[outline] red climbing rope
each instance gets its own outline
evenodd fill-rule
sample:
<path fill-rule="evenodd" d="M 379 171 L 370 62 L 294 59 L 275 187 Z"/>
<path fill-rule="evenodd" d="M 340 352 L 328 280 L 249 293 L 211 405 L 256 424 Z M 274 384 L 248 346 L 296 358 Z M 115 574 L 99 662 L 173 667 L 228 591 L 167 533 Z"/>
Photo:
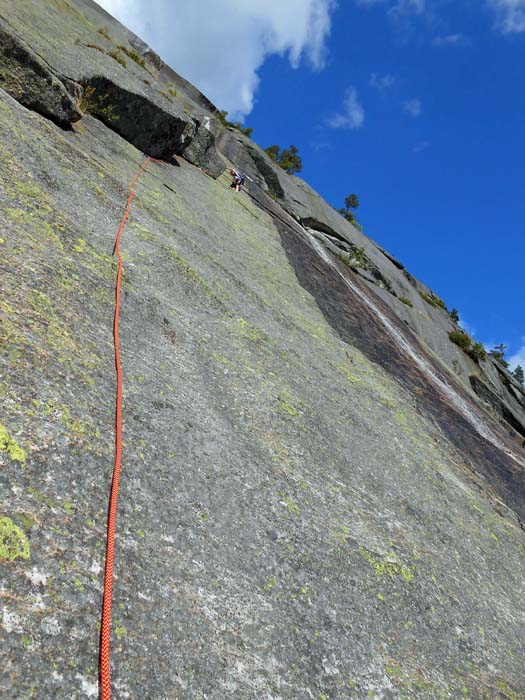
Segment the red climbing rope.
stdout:
<path fill-rule="evenodd" d="M 149 156 L 135 175 L 129 186 L 129 194 L 125 211 L 121 221 L 116 238 L 114 252 L 118 260 L 118 267 L 116 279 L 115 292 L 114 331 L 114 343 L 116 376 L 117 380 L 115 420 L 115 455 L 108 516 L 105 572 L 100 642 L 100 674 L 101 700 L 110 700 L 111 695 L 110 674 L 110 647 L 111 625 L 112 592 L 114 557 L 114 547 L 118 496 L 122 458 L 122 370 L 120 356 L 119 331 L 120 297 L 121 279 L 123 267 L 123 261 L 119 251 L 120 239 L 130 212 L 131 204 L 135 194 L 134 187 L 137 181 L 146 168 L 149 162 L 155 160 Z"/>

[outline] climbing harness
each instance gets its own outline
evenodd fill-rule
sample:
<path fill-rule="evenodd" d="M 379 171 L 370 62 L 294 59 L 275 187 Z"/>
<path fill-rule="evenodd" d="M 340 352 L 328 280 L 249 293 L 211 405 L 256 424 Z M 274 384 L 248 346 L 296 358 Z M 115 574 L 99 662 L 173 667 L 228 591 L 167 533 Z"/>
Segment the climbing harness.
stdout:
<path fill-rule="evenodd" d="M 111 695 L 110 672 L 110 647 L 111 625 L 112 591 L 114 559 L 114 550 L 118 497 L 122 457 L 122 371 L 120 355 L 119 330 L 120 300 L 121 280 L 123 268 L 123 262 L 119 249 L 120 239 L 130 212 L 131 204 L 135 194 L 134 187 L 139 178 L 146 169 L 149 162 L 161 162 L 149 156 L 136 173 L 129 186 L 129 192 L 125 212 L 122 218 L 115 241 L 114 252 L 118 260 L 118 265 L 115 288 L 115 304 L 113 334 L 114 342 L 116 377 L 117 381 L 115 415 L 115 455 L 108 515 L 106 555 L 102 616 L 101 625 L 99 665 L 101 696 L 101 700 L 110 700 Z"/>

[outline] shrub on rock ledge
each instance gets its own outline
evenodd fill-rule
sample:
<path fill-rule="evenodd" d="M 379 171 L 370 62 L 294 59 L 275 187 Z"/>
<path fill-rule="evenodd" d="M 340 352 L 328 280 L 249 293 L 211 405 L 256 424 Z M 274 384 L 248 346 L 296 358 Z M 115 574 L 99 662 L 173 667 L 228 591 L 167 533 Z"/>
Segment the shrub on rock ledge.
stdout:
<path fill-rule="evenodd" d="M 468 353 L 472 358 L 477 361 L 481 360 L 485 360 L 487 356 L 487 352 L 481 342 L 475 342 L 472 347 Z"/>
<path fill-rule="evenodd" d="M 462 330 L 456 330 L 449 333 L 449 339 L 455 344 L 459 347 L 466 352 L 470 351 L 472 347 L 472 340 L 468 334 Z"/>
<path fill-rule="evenodd" d="M 216 116 L 217 118 L 223 126 L 232 128 L 236 129 L 250 138 L 253 132 L 253 128 L 249 127 L 243 127 L 240 122 L 232 122 L 227 119 L 228 113 L 225 109 L 217 113 Z"/>
<path fill-rule="evenodd" d="M 459 347 L 476 362 L 486 359 L 487 353 L 482 343 L 478 342 L 473 342 L 472 339 L 465 331 L 459 329 L 449 333 L 449 339 Z"/>
<path fill-rule="evenodd" d="M 421 298 L 430 305 L 436 308 L 441 308 L 447 312 L 447 308 L 445 302 L 440 298 L 433 294 L 429 295 L 421 291 L 419 291 Z"/>

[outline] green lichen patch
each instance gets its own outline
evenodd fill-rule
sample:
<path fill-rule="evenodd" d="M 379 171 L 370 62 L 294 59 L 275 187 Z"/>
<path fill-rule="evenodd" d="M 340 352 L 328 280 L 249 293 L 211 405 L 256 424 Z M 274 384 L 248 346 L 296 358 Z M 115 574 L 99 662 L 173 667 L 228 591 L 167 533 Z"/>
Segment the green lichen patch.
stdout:
<path fill-rule="evenodd" d="M 424 698 L 431 697 L 436 700 L 443 700 L 452 696 L 450 694 L 451 688 L 447 685 L 441 683 L 437 684 L 426 677 L 429 673 L 428 669 L 416 668 L 412 666 L 406 666 L 397 661 L 392 660 L 385 666 L 385 672 L 394 686 L 406 693 L 418 693 L 419 698 L 421 693 L 425 693 Z M 405 694 L 401 697 L 408 697 Z"/>
<path fill-rule="evenodd" d="M 53 197 L 34 180 L 33 176 L 13 158 L 5 157 L 0 146 L 1 168 L 6 168 L 7 200 L 0 203 L 0 213 L 7 219 L 6 272 L 4 279 L 4 292 L 11 302 L 11 308 L 2 307 L 3 316 L 0 326 L 0 343 L 9 364 L 19 377 L 27 377 L 35 366 L 45 367 L 45 372 L 62 372 L 64 365 L 77 376 L 83 385 L 93 386 L 92 370 L 99 361 L 100 351 L 93 341 L 85 337 L 90 330 L 84 325 L 77 327 L 79 314 L 78 303 L 84 304 L 85 296 L 91 292 L 94 300 L 105 290 L 99 277 L 108 278 L 113 269 L 104 256 L 94 256 L 89 246 L 76 243 L 72 232 L 76 227 L 66 217 Z M 76 259 L 77 248 L 87 250 L 80 263 Z M 21 239 L 25 246 L 16 245 Z"/>
<path fill-rule="evenodd" d="M 350 383 L 359 383 L 360 379 L 357 375 L 355 371 L 348 364 L 344 363 L 338 367 L 338 369 Z"/>
<path fill-rule="evenodd" d="M 339 525 L 339 526 L 335 528 L 330 530 L 330 536 L 334 539 L 344 544 L 347 543 L 350 536 L 350 530 L 347 526 L 343 525 Z"/>
<path fill-rule="evenodd" d="M 297 416 L 299 412 L 298 403 L 297 399 L 294 399 L 287 391 L 283 391 L 278 397 L 278 404 L 280 409 L 284 412 L 293 417 Z"/>
<path fill-rule="evenodd" d="M 130 227 L 133 231 L 134 236 L 139 239 L 143 241 L 152 241 L 156 239 L 156 235 L 146 227 L 141 224 L 137 222 L 131 222 Z"/>
<path fill-rule="evenodd" d="M 300 325 L 304 330 L 307 333 L 312 337 L 322 342 L 323 345 L 328 344 L 326 345 L 334 346 L 335 344 L 333 336 L 330 332 L 330 328 L 324 325 L 314 323 L 307 317 L 298 315 L 297 319 Z"/>
<path fill-rule="evenodd" d="M 257 328 L 251 325 L 243 318 L 237 318 L 237 328 L 239 335 L 252 341 L 256 343 L 260 343 L 264 342 L 266 338 L 263 332 Z"/>
<path fill-rule="evenodd" d="M 73 515 L 75 511 L 74 512 L 74 507 L 72 503 L 68 500 L 64 500 L 62 503 L 64 509 L 68 515 Z"/>
<path fill-rule="evenodd" d="M 29 226 L 38 231 L 39 235 L 44 237 L 53 242 L 54 245 L 62 246 L 61 237 L 70 228 L 69 223 L 60 212 L 59 208 L 51 196 L 33 178 L 32 174 L 24 169 L 14 159 L 2 158 L 2 167 L 4 171 L 3 183 L 6 193 L 14 206 L 5 207 L 4 211 L 8 219 L 18 225 Z"/>
<path fill-rule="evenodd" d="M 277 581 L 275 577 L 271 575 L 263 586 L 263 590 L 267 592 L 271 590 L 277 585 Z"/>
<path fill-rule="evenodd" d="M 280 494 L 281 498 L 281 502 L 287 509 L 287 513 L 291 515 L 298 516 L 302 513 L 298 505 L 291 496 L 287 495 L 283 490 Z"/>
<path fill-rule="evenodd" d="M 30 551 L 29 542 L 25 534 L 21 528 L 15 525 L 11 519 L 7 517 L 0 517 L 0 560 L 13 561 L 17 559 L 28 559 L 30 555 Z"/>
<path fill-rule="evenodd" d="M 77 590 L 81 592 L 85 590 L 85 587 L 82 581 L 77 577 L 73 579 L 73 584 Z"/>
<path fill-rule="evenodd" d="M 34 488 L 30 486 L 26 491 L 39 503 L 44 504 L 48 508 L 52 510 L 57 508 L 57 505 L 50 497 Z"/>
<path fill-rule="evenodd" d="M 497 689 L 500 697 L 506 700 L 521 700 L 525 699 L 525 692 L 521 693 L 521 694 L 516 691 L 502 678 L 498 678 L 495 683 Z"/>
<path fill-rule="evenodd" d="M 61 364 L 67 363 L 81 375 L 85 377 L 85 369 L 91 372 L 99 360 L 94 351 L 90 350 L 87 343 L 81 343 L 73 331 L 73 322 L 68 307 L 59 309 L 57 304 L 46 294 L 38 290 L 33 290 L 29 293 L 27 303 L 32 312 L 33 328 L 38 327 L 57 362 Z M 86 380 L 89 382 L 89 375 Z"/>
<path fill-rule="evenodd" d="M 113 282 L 114 276 L 115 258 L 107 254 L 98 252 L 93 246 L 89 244 L 82 238 L 77 238 L 72 247 L 74 251 L 82 256 L 82 261 L 85 266 L 99 277 L 105 278 L 109 281 Z"/>
<path fill-rule="evenodd" d="M 62 427 L 62 432 L 66 434 L 69 440 L 82 445 L 84 449 L 99 455 L 104 453 L 100 444 L 101 435 L 99 430 L 91 420 L 82 419 L 74 415 L 70 406 L 51 399 L 43 401 L 36 399 L 32 401 L 33 408 L 25 411 L 26 415 L 31 416 L 33 420 L 37 417 L 41 420 L 43 419 L 47 422 L 51 422 Z M 71 503 L 64 501 L 63 505 L 67 513 L 71 515 L 74 509 Z"/>
<path fill-rule="evenodd" d="M 45 214 L 51 211 L 43 207 L 38 210 L 30 210 L 14 207 L 6 207 L 4 210 L 7 219 L 18 226 L 32 227 L 44 240 L 62 248 L 62 244 L 56 227 L 45 218 Z"/>
<path fill-rule="evenodd" d="M 79 419 L 72 416 L 70 408 L 66 405 L 63 405 L 58 408 L 61 411 L 60 422 L 67 430 L 73 438 L 82 439 L 90 439 L 88 438 L 99 440 L 100 436 L 99 430 L 88 421 Z"/>
<path fill-rule="evenodd" d="M 372 566 L 378 579 L 382 580 L 386 575 L 392 579 L 400 577 L 408 583 L 414 578 L 414 573 L 411 568 L 403 564 L 393 555 L 389 557 L 378 558 L 372 555 L 368 550 L 361 546 L 358 551 L 364 559 Z"/>
<path fill-rule="evenodd" d="M 4 426 L 0 423 L 0 453 L 4 452 L 7 453 L 11 460 L 18 462 L 24 466 L 26 462 L 26 452 L 18 443 L 15 439 L 9 436 L 8 432 Z"/>

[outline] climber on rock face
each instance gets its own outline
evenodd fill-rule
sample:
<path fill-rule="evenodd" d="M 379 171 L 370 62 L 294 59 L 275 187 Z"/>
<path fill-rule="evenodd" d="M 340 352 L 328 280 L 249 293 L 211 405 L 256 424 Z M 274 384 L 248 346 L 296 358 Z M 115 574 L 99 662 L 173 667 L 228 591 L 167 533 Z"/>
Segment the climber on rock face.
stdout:
<path fill-rule="evenodd" d="M 231 167 L 230 172 L 232 178 L 232 182 L 230 186 L 231 189 L 235 189 L 236 192 L 240 192 L 241 188 L 245 181 L 245 179 L 243 175 Z"/>

